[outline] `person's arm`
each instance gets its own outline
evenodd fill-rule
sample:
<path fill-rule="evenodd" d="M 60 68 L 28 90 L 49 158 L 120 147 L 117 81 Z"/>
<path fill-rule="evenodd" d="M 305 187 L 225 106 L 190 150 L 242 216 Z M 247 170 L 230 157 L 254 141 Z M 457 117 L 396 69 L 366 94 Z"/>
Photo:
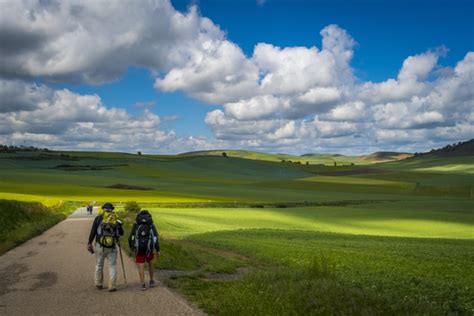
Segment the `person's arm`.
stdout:
<path fill-rule="evenodd" d="M 155 226 L 156 225 L 152 225 L 152 228 L 155 240 L 154 241 L 155 249 L 158 254 L 160 253 L 160 249 L 159 234 Z"/>
<path fill-rule="evenodd" d="M 88 244 L 92 244 L 92 241 L 93 243 L 95 237 L 96 237 L 98 225 L 99 223 L 99 216 L 97 216 L 94 220 L 93 225 L 92 225 L 88 241 Z"/>
<path fill-rule="evenodd" d="M 97 228 L 99 224 L 99 216 L 97 216 L 94 220 L 93 225 L 92 225 L 88 241 L 87 248 L 88 251 L 93 254 L 94 252 L 94 248 L 92 244 L 97 234 Z"/>

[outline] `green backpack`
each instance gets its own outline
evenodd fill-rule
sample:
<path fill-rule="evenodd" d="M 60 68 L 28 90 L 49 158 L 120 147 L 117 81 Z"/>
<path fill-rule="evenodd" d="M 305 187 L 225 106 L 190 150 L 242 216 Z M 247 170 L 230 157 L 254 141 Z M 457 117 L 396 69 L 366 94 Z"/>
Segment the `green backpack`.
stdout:
<path fill-rule="evenodd" d="M 114 248 L 118 238 L 117 233 L 117 226 L 118 218 L 116 212 L 104 212 L 103 219 L 98 228 L 97 234 L 98 236 L 98 241 L 100 245 L 107 248 Z"/>

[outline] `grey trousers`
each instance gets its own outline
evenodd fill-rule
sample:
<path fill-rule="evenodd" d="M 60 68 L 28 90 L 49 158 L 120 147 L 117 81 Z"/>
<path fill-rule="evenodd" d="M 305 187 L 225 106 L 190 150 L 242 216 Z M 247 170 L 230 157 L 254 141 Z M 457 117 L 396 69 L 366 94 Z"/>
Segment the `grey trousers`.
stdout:
<path fill-rule="evenodd" d="M 95 246 L 96 266 L 95 271 L 95 282 L 96 286 L 103 286 L 103 270 L 105 258 L 107 258 L 109 265 L 109 277 L 108 288 L 111 289 L 116 288 L 117 272 L 117 263 L 116 265 L 117 257 L 117 251 L 116 247 L 112 248 L 106 248 L 102 247 L 99 243 L 96 243 Z"/>

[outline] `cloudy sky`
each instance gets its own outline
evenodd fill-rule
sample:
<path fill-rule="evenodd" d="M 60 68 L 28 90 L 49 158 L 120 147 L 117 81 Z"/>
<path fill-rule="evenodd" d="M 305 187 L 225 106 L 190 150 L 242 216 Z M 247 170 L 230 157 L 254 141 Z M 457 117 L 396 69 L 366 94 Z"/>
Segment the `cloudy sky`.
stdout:
<path fill-rule="evenodd" d="M 474 137 L 474 1 L 466 0 L 360 0 L 344 1 L 236 0 L 216 1 L 121 0 L 113 1 L 0 0 L 0 143 L 46 147 L 54 149 L 141 151 L 147 153 L 176 153 L 194 150 L 231 148 L 300 154 L 311 152 L 366 153 L 379 150 L 420 151 Z"/>

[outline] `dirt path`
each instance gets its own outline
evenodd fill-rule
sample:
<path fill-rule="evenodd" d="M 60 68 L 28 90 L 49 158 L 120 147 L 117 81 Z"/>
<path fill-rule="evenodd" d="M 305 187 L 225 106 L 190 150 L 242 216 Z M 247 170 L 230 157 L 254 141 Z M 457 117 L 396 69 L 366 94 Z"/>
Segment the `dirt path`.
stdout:
<path fill-rule="evenodd" d="M 110 293 L 106 290 L 99 291 L 95 289 L 93 279 L 95 257 L 86 251 L 87 239 L 94 216 L 87 215 L 85 209 L 81 208 L 68 218 L 41 235 L 10 251 L 0 257 L 0 315 L 49 315 L 53 314 L 98 315 L 204 315 L 200 311 L 193 308 L 177 295 L 171 292 L 160 283 L 154 288 L 143 292 L 139 290 L 139 280 L 135 264 L 130 258 L 124 256 L 128 287 L 124 287 L 121 266 L 118 262 L 118 292 Z M 105 269 L 104 276 L 106 281 L 109 270 Z"/>

